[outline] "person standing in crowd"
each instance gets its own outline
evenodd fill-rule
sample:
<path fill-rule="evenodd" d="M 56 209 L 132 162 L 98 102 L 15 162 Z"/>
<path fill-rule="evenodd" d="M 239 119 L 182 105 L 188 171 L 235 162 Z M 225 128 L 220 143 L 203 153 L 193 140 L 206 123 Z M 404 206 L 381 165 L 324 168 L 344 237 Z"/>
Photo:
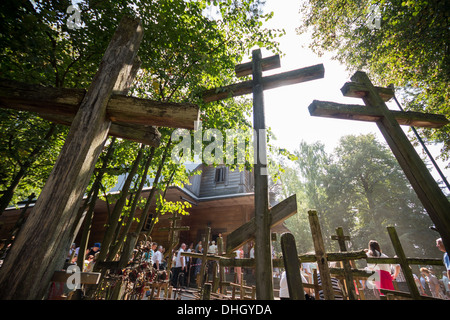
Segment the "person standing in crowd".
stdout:
<path fill-rule="evenodd" d="M 75 243 L 72 243 L 71 248 L 69 250 L 68 256 L 66 260 L 66 261 L 71 263 L 72 262 L 74 257 L 77 256 L 78 256 L 79 248 L 79 247 L 77 248 Z"/>
<path fill-rule="evenodd" d="M 429 286 L 428 286 L 426 278 L 424 277 L 422 273 L 420 275 L 420 282 L 422 287 L 424 291 L 424 295 L 429 296 L 431 296 L 431 294 Z"/>
<path fill-rule="evenodd" d="M 162 255 L 163 250 L 163 246 L 161 245 L 159 245 L 157 250 L 153 256 L 153 267 L 157 270 L 164 270 L 163 263 L 162 265 L 163 253 Z"/>
<path fill-rule="evenodd" d="M 157 249 L 157 244 L 156 242 L 152 242 L 151 245 L 150 249 L 152 260 L 154 255 L 154 254 Z"/>
<path fill-rule="evenodd" d="M 201 258 L 197 258 L 195 264 L 194 275 L 197 279 L 197 276 L 200 272 L 201 270 L 202 260 Z M 196 253 L 203 253 L 203 247 L 200 241 L 197 246 Z"/>
<path fill-rule="evenodd" d="M 440 287 L 439 280 L 431 273 L 429 269 L 423 267 L 419 269 L 428 284 L 430 291 L 432 296 L 436 298 L 442 298 L 442 296 L 440 293 Z"/>
<path fill-rule="evenodd" d="M 90 255 L 88 255 L 85 260 L 83 266 L 83 272 L 92 272 L 94 263 L 94 256 Z"/>
<path fill-rule="evenodd" d="M 208 248 L 208 249 L 207 253 L 210 254 L 216 254 L 218 253 L 217 246 L 215 243 L 215 241 L 211 241 L 211 245 Z"/>
<path fill-rule="evenodd" d="M 87 250 L 86 254 L 84 255 L 87 256 L 91 255 L 95 257 L 96 254 L 100 252 L 101 248 L 101 243 L 94 243 L 94 246 Z"/>
<path fill-rule="evenodd" d="M 237 277 L 237 283 L 241 284 L 241 280 L 242 268 L 240 267 L 234 267 L 234 271 Z M 235 252 L 236 256 L 235 259 L 240 259 L 244 258 L 244 253 L 242 247 L 239 247 Z"/>
<path fill-rule="evenodd" d="M 185 252 L 186 248 L 186 244 L 182 243 L 178 251 L 176 258 L 173 276 L 173 285 L 174 287 L 178 287 L 178 279 L 180 274 L 184 275 L 185 276 L 186 268 L 186 261 L 185 256 L 181 255 L 181 254 Z M 180 285 L 184 286 L 184 277 L 182 277 Z"/>
<path fill-rule="evenodd" d="M 339 280 L 335 277 L 331 276 L 331 282 L 335 301 L 336 300 L 344 300 L 343 290 Z M 319 295 L 319 299 L 321 300 L 325 300 L 325 297 L 323 289 L 320 289 L 318 293 Z M 319 286 L 322 286 L 322 284 L 319 270 L 318 269 L 317 276 L 317 281 Z M 336 266 L 336 262 L 329 262 L 329 267 L 331 268 L 335 268 Z"/>
<path fill-rule="evenodd" d="M 288 300 L 290 299 L 287 281 L 286 271 L 284 270 L 281 275 L 280 282 L 280 287 L 279 296 L 280 300 Z M 304 288 L 305 298 L 307 300 L 314 300 L 311 295 L 311 289 L 309 288 Z M 301 279 L 302 279 L 302 283 L 308 283 L 304 275 L 300 273 Z"/>
<path fill-rule="evenodd" d="M 392 279 L 394 282 L 394 287 L 396 283 L 399 291 L 406 292 L 410 292 L 402 269 L 400 264 L 396 264 L 398 265 L 393 266 L 394 271 L 392 275 Z M 397 258 L 397 256 L 395 256 L 393 257 Z"/>
<path fill-rule="evenodd" d="M 447 299 L 450 298 L 449 281 L 449 279 L 447 275 L 447 271 L 443 271 L 442 274 L 442 278 L 441 280 L 444 287 L 444 289 L 445 295 Z"/>
<path fill-rule="evenodd" d="M 420 295 L 426 295 L 425 292 L 425 291 L 420 280 L 416 274 L 413 274 L 413 277 L 416 285 L 419 291 Z"/>
<path fill-rule="evenodd" d="M 379 294 L 384 295 L 380 291 L 380 289 L 394 290 L 391 273 L 390 274 L 391 268 L 390 264 L 381 264 L 375 263 L 377 264 L 368 263 L 366 269 L 370 271 L 376 272 L 378 279 L 374 282 Z M 383 254 L 381 250 L 380 246 L 378 242 L 374 240 L 370 240 L 368 250 L 366 253 L 367 256 L 372 258 L 387 258 L 387 255 Z"/>
<path fill-rule="evenodd" d="M 151 263 L 152 263 L 152 255 L 150 249 L 151 248 L 145 247 L 143 250 L 143 252 L 141 260 L 142 262 Z"/>
<path fill-rule="evenodd" d="M 442 240 L 442 238 L 438 238 L 436 241 L 436 245 L 440 251 L 444 253 L 443 256 L 443 260 L 445 267 L 447 271 L 447 278 L 450 278 L 450 259 L 447 252 Z"/>

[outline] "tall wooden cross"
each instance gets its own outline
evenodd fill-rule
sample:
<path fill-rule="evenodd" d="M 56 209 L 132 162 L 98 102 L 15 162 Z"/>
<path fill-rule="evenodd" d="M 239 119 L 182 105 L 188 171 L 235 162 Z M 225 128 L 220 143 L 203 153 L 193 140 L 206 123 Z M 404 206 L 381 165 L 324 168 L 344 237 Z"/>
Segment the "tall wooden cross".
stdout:
<path fill-rule="evenodd" d="M 356 72 L 351 78 L 352 82 L 346 83 L 341 89 L 344 96 L 362 98 L 366 106 L 340 104 L 315 100 L 310 104 L 309 109 L 311 115 L 316 116 L 375 122 L 383 135 L 404 172 L 443 239 L 446 248 L 450 248 L 450 203 L 399 125 L 408 125 L 437 128 L 450 123 L 443 115 L 437 115 L 414 112 L 390 111 L 385 103 L 394 95 L 393 89 L 374 86 L 364 72 Z"/>
<path fill-rule="evenodd" d="M 262 59 L 260 49 L 252 51 L 252 61 L 236 66 L 235 70 L 238 77 L 252 75 L 252 80 L 243 82 L 225 87 L 207 91 L 203 96 L 205 102 L 215 101 L 229 97 L 253 93 L 253 126 L 256 133 L 256 149 L 254 170 L 255 216 L 251 221 L 236 230 L 227 237 L 227 252 L 233 248 L 237 248 L 254 237 L 255 241 L 255 259 L 256 265 L 255 276 L 257 285 L 256 290 L 257 299 L 264 300 L 270 300 L 274 298 L 273 287 L 271 237 L 270 228 L 281 222 L 286 218 L 296 213 L 296 203 L 295 196 L 287 199 L 273 208 L 269 208 L 268 191 L 266 142 L 265 129 L 264 99 L 263 90 L 323 78 L 324 74 L 324 69 L 322 64 L 265 77 L 262 76 L 262 72 L 280 67 L 280 59 L 278 55 Z M 274 215 L 281 212 L 285 217 L 274 219 Z"/>
<path fill-rule="evenodd" d="M 67 89 L 60 91 L 48 90 L 33 92 L 37 87 L 30 88 L 27 96 L 16 86 L 17 91 L 1 90 L 0 105 L 20 108 L 33 106 L 41 115 L 50 115 L 48 119 L 61 121 L 71 125 L 64 145 L 51 173 L 31 213 L 13 245 L 0 271 L 0 299 L 40 299 L 45 298 L 54 271 L 62 268 L 75 228 L 77 212 L 98 158 L 104 146 L 109 133 L 154 145 L 159 142 L 154 135 L 145 136 L 149 125 L 162 125 L 166 123 L 177 126 L 174 122 L 166 121 L 172 117 L 163 111 L 165 104 L 154 105 L 153 109 L 148 107 L 150 102 L 140 99 L 123 97 L 136 74 L 137 54 L 143 35 L 143 28 L 139 19 L 123 17 L 104 55 L 97 72 L 87 92 Z M 198 117 L 198 108 L 191 105 L 172 109 L 181 114 L 178 119 L 183 118 L 183 112 L 192 124 Z"/>

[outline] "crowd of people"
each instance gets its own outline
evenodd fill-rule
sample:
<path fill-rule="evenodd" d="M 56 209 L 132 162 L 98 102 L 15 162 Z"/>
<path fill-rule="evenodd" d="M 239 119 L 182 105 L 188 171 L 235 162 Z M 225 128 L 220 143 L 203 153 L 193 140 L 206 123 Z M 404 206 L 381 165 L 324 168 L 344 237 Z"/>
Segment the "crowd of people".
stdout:
<path fill-rule="evenodd" d="M 94 245 L 85 251 L 84 256 L 83 268 L 82 272 L 92 272 L 97 259 L 100 252 L 101 247 L 101 243 L 94 243 Z M 76 247 L 76 243 L 72 243 L 72 244 L 69 250 L 68 255 L 66 259 L 66 263 L 71 264 L 77 264 L 77 262 L 79 257 L 79 253 L 80 247 Z"/>
<path fill-rule="evenodd" d="M 197 258 L 186 256 L 180 254 L 184 252 L 193 253 L 204 253 L 204 247 L 202 241 L 199 241 L 194 248 L 194 243 L 190 243 L 189 247 L 183 242 L 178 249 L 173 252 L 172 265 L 172 275 L 171 282 L 174 287 L 185 286 L 190 285 L 195 282 L 199 273 L 201 272 L 202 260 L 201 258 Z M 210 241 L 207 245 L 207 250 L 206 248 L 208 254 L 218 254 L 217 246 L 214 241 Z"/>
<path fill-rule="evenodd" d="M 383 294 L 380 289 L 395 290 L 405 292 L 410 292 L 406 279 L 401 268 L 400 264 L 381 264 L 368 263 L 364 270 L 369 272 L 373 272 L 374 277 L 370 277 L 366 280 L 359 280 L 367 299 L 379 299 Z M 450 296 L 449 280 L 450 276 L 450 261 L 441 238 L 436 240 L 436 245 L 439 250 L 443 252 L 443 260 L 445 269 L 440 276 L 435 274 L 435 271 L 431 268 L 421 267 L 419 270 L 419 275 L 412 273 L 420 295 L 449 300 Z M 302 263 L 300 271 L 303 283 L 314 284 L 314 269 L 317 269 L 317 276 L 318 284 L 321 285 L 320 278 L 320 274 L 316 263 Z M 371 240 L 368 246 L 365 250 L 367 257 L 382 258 L 389 258 L 382 251 L 378 241 Z M 281 274 L 280 287 L 280 299 L 288 299 L 289 295 L 286 277 L 286 271 Z M 332 277 L 332 285 L 336 300 L 343 300 L 343 287 L 339 280 Z M 314 299 L 313 291 L 309 288 L 304 288 L 306 299 Z M 323 290 L 319 290 L 319 299 L 324 299 Z M 335 262 L 330 262 L 329 267 L 335 267 Z"/>
<path fill-rule="evenodd" d="M 195 246 L 192 242 L 188 247 L 184 242 L 172 251 L 172 256 L 170 260 L 164 258 L 165 248 L 155 242 L 150 242 L 140 250 L 140 262 L 150 264 L 157 270 L 171 270 L 171 284 L 175 287 L 195 285 L 198 275 L 201 271 L 202 261 L 201 257 L 190 257 L 181 254 L 184 252 L 201 253 L 205 250 L 201 240 Z M 364 280 L 359 280 L 362 287 L 368 299 L 379 299 L 383 294 L 380 289 L 396 290 L 406 292 L 410 291 L 400 264 L 368 263 L 364 270 L 372 272 L 374 276 Z M 443 252 L 443 260 L 446 270 L 441 275 L 435 274 L 435 270 L 431 268 L 421 267 L 419 275 L 413 274 L 414 280 L 421 295 L 444 299 L 450 299 L 449 281 L 450 277 L 450 261 L 441 238 L 436 240 L 436 247 Z M 320 273 L 316 263 L 301 263 L 300 273 L 303 283 L 314 284 L 315 278 L 321 286 Z M 96 243 L 85 252 L 85 260 L 83 266 L 83 272 L 91 272 L 101 249 L 101 243 Z M 387 258 L 387 255 L 383 253 L 379 243 L 372 239 L 365 250 L 367 257 L 382 258 Z M 274 275 L 280 277 L 280 299 L 289 299 L 286 277 L 286 272 L 279 273 L 275 268 Z M 332 283 L 336 300 L 343 299 L 343 287 L 338 279 L 332 277 Z M 80 253 L 74 242 L 68 253 L 67 262 L 75 264 Z M 215 241 L 210 241 L 206 246 L 207 254 L 218 255 L 218 249 Z M 234 271 L 237 277 L 236 281 L 240 284 L 242 271 L 240 267 L 235 267 Z M 315 293 L 309 288 L 304 288 L 307 298 L 314 299 Z M 235 252 L 237 259 L 244 258 L 243 248 L 239 248 Z M 254 246 L 251 242 L 248 254 L 248 258 L 254 258 Z M 213 269 L 213 260 L 206 263 L 208 272 Z M 330 262 L 330 267 L 336 267 L 335 262 Z M 321 290 L 318 296 L 323 299 L 323 291 Z M 318 277 L 313 276 L 315 269 Z"/>

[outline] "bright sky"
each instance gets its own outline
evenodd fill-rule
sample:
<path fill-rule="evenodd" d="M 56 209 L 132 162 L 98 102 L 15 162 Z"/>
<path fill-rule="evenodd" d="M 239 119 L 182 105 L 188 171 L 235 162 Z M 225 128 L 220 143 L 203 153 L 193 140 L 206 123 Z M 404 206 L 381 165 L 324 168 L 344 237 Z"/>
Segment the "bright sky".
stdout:
<path fill-rule="evenodd" d="M 308 36 L 299 36 L 295 30 L 300 25 L 300 15 L 299 10 L 302 0 L 267 0 L 265 11 L 274 11 L 274 18 L 267 23 L 267 27 L 274 28 L 284 28 L 287 34 L 279 39 L 282 52 L 286 54 L 281 59 L 281 67 L 265 74 L 270 74 L 283 72 L 322 63 L 325 69 L 325 78 L 265 91 L 265 103 L 266 125 L 272 128 L 278 140 L 278 144 L 290 150 L 297 149 L 301 140 L 311 143 L 319 140 L 325 144 L 329 152 L 337 145 L 341 136 L 349 134 L 367 133 L 372 132 L 383 138 L 374 123 L 314 117 L 309 114 L 308 107 L 313 100 L 317 100 L 364 105 L 361 99 L 344 97 L 339 89 L 350 79 L 351 74 L 347 73 L 344 66 L 331 59 L 331 54 L 319 57 L 307 47 L 310 40 Z M 273 54 L 263 50 L 263 58 Z"/>
<path fill-rule="evenodd" d="M 303 0 L 266 0 L 265 12 L 274 11 L 274 18 L 265 24 L 269 28 L 285 29 L 286 35 L 278 40 L 281 45 L 281 50 L 286 55 L 281 58 L 281 68 L 266 72 L 263 75 L 279 73 L 322 63 L 325 69 L 325 78 L 265 91 L 264 96 L 265 105 L 266 125 L 271 128 L 277 139 L 276 144 L 291 151 L 297 149 L 301 140 L 311 143 L 321 141 L 325 146 L 327 152 L 332 152 L 342 136 L 352 134 L 361 134 L 374 133 L 380 142 L 385 142 L 375 123 L 336 119 L 330 119 L 319 117 L 314 117 L 309 114 L 308 107 L 313 100 L 330 101 L 340 103 L 359 104 L 364 105 L 362 99 L 344 97 L 340 90 L 343 85 L 350 80 L 351 76 L 340 63 L 331 59 L 331 54 L 319 57 L 308 48 L 309 39 L 307 35 L 298 36 L 295 30 L 300 24 L 300 15 L 299 10 Z M 436 159 L 439 153 L 439 147 L 433 146 L 427 146 L 448 179 L 450 171 L 444 169 L 445 165 Z M 388 108 L 395 110 L 400 110 L 394 102 L 388 102 Z M 273 53 L 262 50 L 263 59 Z M 408 132 L 408 127 L 403 127 L 404 132 Z M 418 153 L 422 153 L 421 147 Z"/>

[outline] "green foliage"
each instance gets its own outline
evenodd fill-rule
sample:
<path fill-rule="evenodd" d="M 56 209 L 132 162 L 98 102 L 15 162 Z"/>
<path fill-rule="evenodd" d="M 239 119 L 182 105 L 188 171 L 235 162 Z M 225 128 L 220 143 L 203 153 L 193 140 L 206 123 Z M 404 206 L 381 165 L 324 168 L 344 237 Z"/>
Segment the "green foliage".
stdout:
<path fill-rule="evenodd" d="M 382 243 L 384 252 L 394 255 L 386 229 L 387 226 L 395 226 L 404 246 L 405 253 L 410 256 L 424 256 L 433 257 L 438 254 L 434 246 L 434 238 L 438 235 L 429 229 L 432 223 L 397 162 L 386 145 L 378 142 L 373 134 L 355 136 L 351 135 L 342 138 L 332 154 L 327 154 L 321 143 L 308 144 L 303 141 L 295 153 L 298 158 L 282 177 L 283 187 L 283 197 L 296 193 L 298 198 L 298 213 L 286 222 L 289 229 L 296 233 L 296 238 L 306 241 L 300 241 L 304 253 L 313 248 L 306 213 L 308 209 L 317 209 L 326 245 L 332 250 L 338 250 L 337 242 L 330 239 L 336 228 L 341 226 L 352 239 L 352 250 L 361 250 L 367 247 L 369 240 L 375 239 Z"/>
<path fill-rule="evenodd" d="M 274 39 L 283 32 L 264 29 L 262 22 L 270 18 L 272 14 L 262 14 L 260 9 L 262 4 L 260 0 L 228 1 L 189 1 L 177 0 L 141 1 L 114 1 L 88 0 L 77 2 L 81 14 L 82 28 L 72 30 L 66 25 L 69 15 L 66 11 L 71 2 L 67 0 L 49 1 L 5 0 L 0 3 L 0 15 L 2 22 L 0 29 L 0 76 L 24 82 L 57 87 L 88 88 L 97 69 L 106 48 L 121 18 L 126 14 L 140 17 L 144 28 L 144 36 L 138 54 L 142 62 L 140 70 L 130 94 L 142 98 L 148 98 L 153 100 L 199 103 L 205 128 L 221 128 L 248 127 L 249 106 L 247 102 L 226 101 L 209 104 L 202 104 L 199 93 L 207 88 L 228 84 L 235 81 L 234 69 L 256 44 L 278 53 L 277 43 Z M 117 176 L 126 172 L 134 158 L 138 148 L 136 143 L 120 141 L 102 182 L 102 192 L 109 191 L 117 182 Z M 25 129 L 10 141 L 18 144 L 4 149 L 17 150 L 44 135 L 44 128 L 39 132 Z M 34 183 L 37 195 L 46 178 L 44 174 L 36 175 L 30 174 L 28 183 L 21 185 L 18 195 L 27 194 L 30 190 L 26 189 Z M 179 171 L 173 176 L 173 183 L 179 185 L 187 181 L 186 167 L 179 165 Z M 10 183 L 14 170 L 8 162 L 8 167 L 2 168 L 1 183 L 6 186 Z M 161 146 L 165 146 L 173 129 L 159 128 L 162 135 Z M 155 160 L 151 167 L 149 177 L 154 179 L 159 163 Z M 173 164 L 168 161 L 163 168 L 162 176 L 167 176 Z M 57 155 L 62 143 L 45 148 Z M 38 124 L 41 120 L 33 115 L 26 115 L 28 120 Z M 55 157 L 47 157 L 48 165 L 45 170 L 50 170 Z M 155 151 L 155 159 L 161 159 L 163 147 Z M 10 129 L 2 123 L 0 133 Z M 157 187 L 163 188 L 162 179 Z M 42 122 L 46 127 L 50 124 Z"/>
<path fill-rule="evenodd" d="M 450 115 L 450 60 L 449 47 L 450 31 L 449 8 L 445 1 L 421 1 L 385 0 L 377 1 L 309 0 L 304 3 L 301 9 L 302 21 L 297 33 L 311 32 L 312 40 L 310 47 L 319 54 L 329 51 L 352 72 L 359 70 L 367 72 L 377 85 L 384 86 L 394 83 L 404 101 L 405 109 Z M 441 156 L 444 160 L 448 159 L 450 147 L 449 126 L 439 129 L 427 129 L 422 131 L 430 141 L 444 143 Z M 380 28 L 370 28 L 369 9 L 372 4 L 379 7 L 381 21 Z"/>
<path fill-rule="evenodd" d="M 19 201 L 23 200 L 33 193 L 38 194 L 49 174 L 63 144 L 66 131 L 59 127 L 57 127 L 54 133 L 48 140 L 43 139 L 51 129 L 51 124 L 27 112 L 17 112 L 4 109 L 0 109 L 0 146 L 0 157 L 2 161 L 0 168 L 0 195 L 3 195 L 21 171 L 24 171 L 25 177 L 21 179 L 10 202 L 15 204 Z"/>

